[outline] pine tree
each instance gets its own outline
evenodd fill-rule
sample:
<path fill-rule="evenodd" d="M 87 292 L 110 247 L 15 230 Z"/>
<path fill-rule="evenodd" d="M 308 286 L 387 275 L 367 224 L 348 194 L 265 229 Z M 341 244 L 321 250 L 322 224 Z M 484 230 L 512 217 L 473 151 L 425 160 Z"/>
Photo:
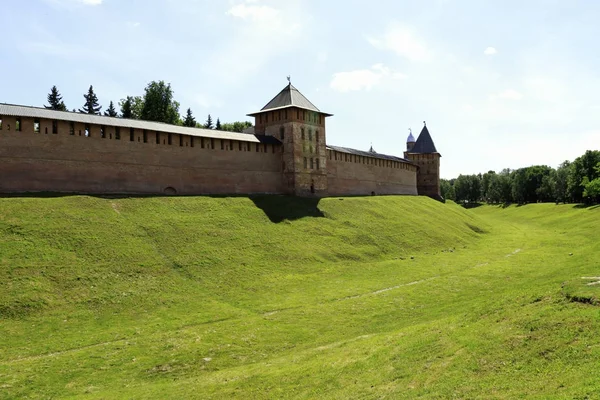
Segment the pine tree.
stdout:
<path fill-rule="evenodd" d="M 222 128 L 221 123 L 219 117 L 216 122 L 215 129 L 217 130 L 221 130 Z"/>
<path fill-rule="evenodd" d="M 100 115 L 100 111 L 102 107 L 98 103 L 98 99 L 96 95 L 93 90 L 93 86 L 91 85 L 88 91 L 88 95 L 84 94 L 85 102 L 83 107 L 78 111 L 81 113 L 93 114 Z"/>
<path fill-rule="evenodd" d="M 133 115 L 132 108 L 132 97 L 128 96 L 125 100 L 121 100 L 120 106 L 121 108 L 121 117 L 124 118 L 130 119 Z"/>
<path fill-rule="evenodd" d="M 190 108 L 188 108 L 187 111 L 185 119 L 183 123 L 183 126 L 188 127 L 196 127 L 196 121 L 192 114 L 192 112 Z"/>
<path fill-rule="evenodd" d="M 214 127 L 212 120 L 212 118 L 210 114 L 209 114 L 204 126 L 205 129 L 213 129 Z"/>
<path fill-rule="evenodd" d="M 60 111 L 67 111 L 67 109 L 58 90 L 56 86 L 53 86 L 50 93 L 48 94 L 47 99 L 47 100 L 49 104 L 48 106 L 43 106 L 47 109 L 50 109 Z"/>
<path fill-rule="evenodd" d="M 110 101 L 109 107 L 108 108 L 105 112 L 104 114 L 105 116 L 116 117 L 118 116 L 118 114 L 114 106 L 113 101 Z"/>

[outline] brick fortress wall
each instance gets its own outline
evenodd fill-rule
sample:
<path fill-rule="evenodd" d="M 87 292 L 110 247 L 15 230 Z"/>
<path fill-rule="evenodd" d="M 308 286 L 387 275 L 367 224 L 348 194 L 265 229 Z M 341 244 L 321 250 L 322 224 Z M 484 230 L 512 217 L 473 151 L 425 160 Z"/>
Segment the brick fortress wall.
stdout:
<path fill-rule="evenodd" d="M 160 132 L 157 144 L 157 132 L 134 129 L 131 133 L 129 128 L 102 127 L 98 125 L 90 125 L 89 137 L 86 137 L 85 124 L 63 121 L 39 120 L 39 133 L 34 132 L 34 118 L 20 118 L 20 131 L 16 131 L 16 117 L 3 116 L 0 134 L 0 192 L 21 192 L 40 191 L 63 192 L 153 194 L 169 193 L 186 194 L 221 194 L 288 193 L 281 174 L 282 154 L 280 145 L 254 143 L 241 141 L 204 138 Z"/>
<path fill-rule="evenodd" d="M 356 195 L 363 195 L 374 194 L 378 195 L 389 194 L 417 195 L 417 166 L 408 163 L 345 153 L 332 150 L 327 150 L 328 157 L 327 162 L 328 188 L 329 196 Z"/>

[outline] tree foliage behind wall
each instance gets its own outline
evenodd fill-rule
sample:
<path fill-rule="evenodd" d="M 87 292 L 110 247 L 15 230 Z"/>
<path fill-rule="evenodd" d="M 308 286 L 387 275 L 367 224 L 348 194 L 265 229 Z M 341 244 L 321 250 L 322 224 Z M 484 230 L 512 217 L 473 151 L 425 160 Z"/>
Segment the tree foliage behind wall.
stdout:
<path fill-rule="evenodd" d="M 67 108 L 56 86 L 53 86 L 50 92 L 47 97 L 48 105 L 43 106 L 47 109 L 55 110 L 60 111 L 67 111 Z"/>
<path fill-rule="evenodd" d="M 222 123 L 221 125 L 221 129 L 219 130 L 235 132 L 240 132 L 240 133 L 249 128 L 253 126 L 251 122 L 247 121 L 235 121 L 237 122 L 229 123 Z"/>
<path fill-rule="evenodd" d="M 461 175 L 457 178 L 452 180 L 441 180 L 441 186 L 442 196 L 463 203 L 469 203 L 483 201 L 496 204 L 505 203 L 516 203 L 521 204 L 539 202 L 600 202 L 600 151 L 587 150 L 585 154 L 571 162 L 565 161 L 555 169 L 547 166 L 534 166 L 513 170 L 505 169 L 499 173 L 490 171 L 482 175 Z"/>
<path fill-rule="evenodd" d="M 177 124 L 180 122 L 179 111 L 179 103 L 173 99 L 173 92 L 170 85 L 161 80 L 157 82 L 155 81 L 150 82 L 145 89 L 145 93 L 141 110 L 140 119 L 150 121 L 161 122 L 171 124 Z"/>
<path fill-rule="evenodd" d="M 100 115 L 101 107 L 98 102 L 98 98 L 93 89 L 91 84 L 87 93 L 83 95 L 85 102 L 83 106 L 79 111 L 80 113 L 93 114 Z"/>

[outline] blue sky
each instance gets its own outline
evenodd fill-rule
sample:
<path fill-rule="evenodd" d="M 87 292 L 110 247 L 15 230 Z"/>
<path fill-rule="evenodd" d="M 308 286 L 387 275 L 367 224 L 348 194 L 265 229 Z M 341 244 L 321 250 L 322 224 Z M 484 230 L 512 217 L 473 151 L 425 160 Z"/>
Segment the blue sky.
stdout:
<path fill-rule="evenodd" d="M 52 85 L 57 85 L 69 109 L 83 106 L 83 94 L 92 83 L 103 107 L 128 95 L 141 95 L 146 84 L 154 79 L 170 82 L 183 112 L 190 106 L 198 120 L 204 121 L 208 113 L 225 121 L 244 120 L 247 113 L 258 110 L 284 87 L 290 74 L 294 85 L 323 111 L 335 114 L 327 123 L 327 141 L 331 144 L 367 150 L 372 143 L 377 152 L 402 155 L 409 127 L 418 134 L 425 120 L 442 158 L 441 176 L 451 178 L 461 174 L 545 164 L 552 166 L 581 155 L 586 149 L 600 149 L 600 53 L 598 49 L 600 3 L 592 1 L 379 0 L 348 0 L 342 1 L 308 0 L 3 0 L 3 38 L 0 42 L 0 102 L 42 106 Z"/>

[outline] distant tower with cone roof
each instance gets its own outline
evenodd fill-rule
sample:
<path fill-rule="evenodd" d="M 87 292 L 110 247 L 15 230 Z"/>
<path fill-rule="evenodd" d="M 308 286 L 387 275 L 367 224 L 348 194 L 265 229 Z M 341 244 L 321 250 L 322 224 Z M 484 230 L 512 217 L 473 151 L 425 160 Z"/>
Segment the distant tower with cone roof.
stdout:
<path fill-rule="evenodd" d="M 416 141 L 411 132 L 407 140 L 407 149 L 403 156 L 420 167 L 417 176 L 417 190 L 419 195 L 424 195 L 441 200 L 440 183 L 440 161 L 441 155 L 437 150 L 429 132 L 425 120 L 424 126 Z"/>
<path fill-rule="evenodd" d="M 412 131 L 413 130 L 409 129 L 409 135 L 407 139 L 407 151 L 411 151 L 413 148 L 416 141 L 412 133 Z"/>

